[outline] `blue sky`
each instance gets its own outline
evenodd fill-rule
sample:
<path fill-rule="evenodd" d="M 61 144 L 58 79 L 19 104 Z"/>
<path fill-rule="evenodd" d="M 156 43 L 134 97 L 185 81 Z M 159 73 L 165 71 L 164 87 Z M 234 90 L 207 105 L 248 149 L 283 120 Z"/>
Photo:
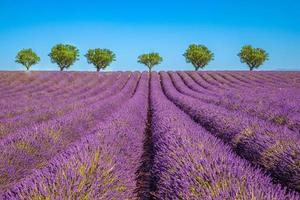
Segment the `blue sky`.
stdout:
<path fill-rule="evenodd" d="M 36 70 L 58 70 L 57 66 L 51 63 L 48 54 L 52 46 L 58 43 L 66 43 L 76 45 L 79 49 L 81 54 L 80 59 L 70 69 L 75 70 L 94 70 L 93 66 L 88 64 L 84 56 L 88 48 L 109 48 L 117 54 L 117 60 L 107 70 L 145 70 L 144 66 L 136 62 L 138 54 L 154 51 L 159 52 L 164 58 L 164 62 L 154 69 L 158 70 L 186 70 L 193 69 L 191 65 L 186 63 L 182 55 L 190 43 L 206 44 L 215 54 L 215 60 L 208 65 L 207 70 L 247 70 L 246 66 L 240 63 L 237 53 L 243 45 L 248 44 L 266 49 L 270 55 L 270 59 L 260 68 L 266 70 L 300 70 L 299 58 L 300 54 L 300 1 L 287 0 L 283 1 L 275 0 L 212 0 L 208 1 L 194 0 L 177 1 L 165 0 L 139 1 L 135 0 L 121 1 L 92 1 L 68 1 L 46 0 L 42 1 L 34 0 L 20 1 L 0 0 L 0 70 L 24 70 L 21 65 L 14 63 L 15 54 L 22 48 L 31 48 L 38 53 L 42 61 L 31 69 Z"/>

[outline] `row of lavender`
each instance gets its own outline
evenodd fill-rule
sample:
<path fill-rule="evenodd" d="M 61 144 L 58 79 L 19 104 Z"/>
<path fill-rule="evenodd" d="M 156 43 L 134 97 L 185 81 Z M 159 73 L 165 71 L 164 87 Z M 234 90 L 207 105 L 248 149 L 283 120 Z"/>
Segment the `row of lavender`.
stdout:
<path fill-rule="evenodd" d="M 181 76 L 182 79 L 174 77 L 181 82 L 183 81 L 186 85 L 180 86 L 180 90 L 185 92 L 185 94 L 192 96 L 196 98 L 200 98 L 204 101 L 225 107 L 231 110 L 239 110 L 258 117 L 265 120 L 271 121 L 280 125 L 286 125 L 291 129 L 300 132 L 300 121 L 299 119 L 300 109 L 299 105 L 300 101 L 300 96 L 297 84 L 290 84 L 288 88 L 281 88 L 282 83 L 278 81 L 277 87 L 271 89 L 267 81 L 262 86 L 266 87 L 258 90 L 258 86 L 253 83 L 247 83 L 249 88 L 241 87 L 241 82 L 234 80 L 230 80 L 231 82 L 224 84 L 219 84 L 225 81 L 221 80 L 227 75 L 224 73 L 220 74 L 224 77 L 219 76 L 218 73 L 211 74 L 217 80 L 211 81 L 207 81 L 208 75 L 192 73 L 187 74 L 182 72 L 178 73 L 178 75 L 172 72 L 171 76 Z"/>
<path fill-rule="evenodd" d="M 35 170 L 32 174 L 16 184 L 9 190 L 3 194 L 3 199 L 24 199 L 28 198 L 35 199 L 134 199 L 136 187 L 135 172 L 139 170 L 140 163 L 139 161 L 143 152 L 144 132 L 147 120 L 148 98 L 148 74 L 143 74 L 132 98 L 123 104 L 121 109 L 110 117 L 110 120 L 104 123 L 100 122 L 94 126 L 94 130 L 87 133 L 57 156 L 53 157 L 46 167 L 39 170 Z"/>
<path fill-rule="evenodd" d="M 14 131 L 6 133 L 0 140 L 0 147 L 3 151 L 0 155 L 3 159 L 0 163 L 1 190 L 3 199 L 143 199 L 147 198 L 162 199 L 300 199 L 298 194 L 286 190 L 283 185 L 296 190 L 299 178 L 297 165 L 290 166 L 291 162 L 297 162 L 298 149 L 294 147 L 299 143 L 297 132 L 282 125 L 277 125 L 246 112 L 232 109 L 215 101 L 225 94 L 246 90 L 251 83 L 255 83 L 255 88 L 262 87 L 262 79 L 268 88 L 275 88 L 277 82 L 288 88 L 289 81 L 281 74 L 275 76 L 273 81 L 273 74 L 258 74 L 246 81 L 243 73 L 219 73 L 223 76 L 211 72 L 206 74 L 188 73 L 152 73 L 151 79 L 147 73 L 112 73 L 102 79 L 98 88 L 96 81 L 90 83 L 90 88 L 86 90 L 82 84 L 87 83 L 92 76 L 74 80 L 66 94 L 61 93 L 64 84 L 62 80 L 47 81 L 44 86 L 35 89 L 42 91 L 43 87 L 49 89 L 48 97 L 50 102 L 52 97 L 59 101 L 60 97 L 66 99 L 59 105 L 50 106 L 54 113 L 49 119 L 22 125 Z M 5 98 L 20 98 L 32 91 L 30 88 L 0 76 L 0 81 L 15 85 L 17 89 L 1 86 L 0 91 L 12 91 L 6 94 Z M 31 117 L 16 100 L 16 109 L 20 114 L 20 123 Z M 45 99 L 38 96 L 32 96 L 32 104 L 38 113 Z M 74 109 L 63 109 L 69 104 L 74 104 Z M 58 84 L 58 91 L 50 83 Z M 1 122 L 9 119 L 4 114 Z M 271 177 L 263 171 L 270 171 Z M 4 100 L 0 105 L 6 106 Z M 233 84 L 239 80 L 241 84 Z M 41 108 L 40 115 L 45 112 Z M 14 121 L 16 115 L 9 120 Z M 283 183 L 278 185 L 273 182 Z"/>
<path fill-rule="evenodd" d="M 83 110 L 96 103 L 100 100 L 108 97 L 114 94 L 122 88 L 128 79 L 128 76 L 124 75 L 119 80 L 115 80 L 115 83 L 113 84 L 114 79 L 113 75 L 109 80 L 111 81 L 103 81 L 103 86 L 99 85 L 93 89 L 89 91 L 87 90 L 79 95 L 74 94 L 74 92 L 70 92 L 63 94 L 64 95 L 59 97 L 63 99 L 62 102 L 53 100 L 53 96 L 56 94 L 48 94 L 44 97 L 48 99 L 37 100 L 33 102 L 29 101 L 30 103 L 26 104 L 26 106 L 18 106 L 14 105 L 14 109 L 3 109 L 4 114 L 6 110 L 8 114 L 9 113 L 14 112 L 18 114 L 8 117 L 6 113 L 4 116 L 5 117 L 2 121 L 2 126 L 7 127 L 2 129 L 2 137 L 9 134 L 9 132 L 14 132 L 18 130 L 18 128 L 23 127 L 31 126 L 36 123 L 40 123 L 45 122 L 52 120 L 58 120 L 59 118 L 63 118 L 69 113 L 76 110 Z"/>
<path fill-rule="evenodd" d="M 203 126 L 212 134 L 221 139 L 230 146 L 237 154 L 251 162 L 252 164 L 261 166 L 265 170 L 272 175 L 274 181 L 278 182 L 291 188 L 299 191 L 300 181 L 300 136 L 298 131 L 289 130 L 286 126 L 280 126 L 268 121 L 262 120 L 254 115 L 250 115 L 237 109 L 229 109 L 214 102 L 212 97 L 204 93 L 199 93 L 196 99 L 196 94 L 188 91 L 180 78 L 174 74 L 161 73 L 162 83 L 166 96 L 185 112 L 190 115 L 192 119 Z"/>
<path fill-rule="evenodd" d="M 281 186 L 273 184 L 270 178 L 258 169 L 252 167 L 249 162 L 238 157 L 234 154 L 232 150 L 221 141 L 196 123 L 187 115 L 181 110 L 168 100 L 162 90 L 169 89 L 162 79 L 163 88 L 161 87 L 159 74 L 152 74 L 151 89 L 151 105 L 153 109 L 152 120 L 153 140 L 155 152 L 155 156 L 152 173 L 157 183 L 154 195 L 157 199 L 299 199 L 298 194 L 287 193 Z"/>
<path fill-rule="evenodd" d="M 9 187 L 23 178 L 32 173 L 33 169 L 44 167 L 49 159 L 58 153 L 81 137 L 87 132 L 93 130 L 95 125 L 102 121 L 106 121 L 109 116 L 120 108 L 122 102 L 126 102 L 134 92 L 140 75 L 137 73 L 129 74 L 124 73 L 123 76 L 122 81 L 114 85 L 107 90 L 103 91 L 100 90 L 96 96 L 84 101 L 83 99 L 81 104 L 78 108 L 71 111 L 65 112 L 63 116 L 57 116 L 52 119 L 41 122 L 33 122 L 15 131 L 10 132 L 2 137 L 0 144 L 2 150 L 0 155 L 1 159 L 0 167 L 1 177 L 1 184 L 0 188 L 4 189 Z M 106 91 L 109 91 L 110 96 L 109 97 Z M 44 113 L 43 109 L 39 112 Z M 106 97 L 102 100 L 100 97 Z M 128 80 L 128 75 L 131 77 Z M 21 119 L 20 122 L 25 121 Z M 77 100 L 75 103 L 79 103 Z"/>
<path fill-rule="evenodd" d="M 93 85 L 93 88 L 98 89 L 98 85 L 103 83 L 110 76 L 108 75 L 94 76 L 88 75 L 79 76 L 79 74 L 61 74 L 56 75 L 55 73 L 44 74 L 34 74 L 21 77 L 26 80 L 22 80 L 23 83 L 15 82 L 14 84 L 10 83 L 8 86 L 8 89 L 5 89 L 1 102 L 5 102 L 8 98 L 10 100 L 10 104 L 7 106 L 16 105 L 25 106 L 31 103 L 41 103 L 41 99 L 49 98 L 53 99 L 57 101 L 65 99 L 63 95 L 68 95 L 68 93 L 76 91 L 77 92 L 84 92 L 84 90 L 89 90 Z M 32 77 L 35 81 L 28 82 Z M 21 97 L 23 101 L 19 101 Z"/>

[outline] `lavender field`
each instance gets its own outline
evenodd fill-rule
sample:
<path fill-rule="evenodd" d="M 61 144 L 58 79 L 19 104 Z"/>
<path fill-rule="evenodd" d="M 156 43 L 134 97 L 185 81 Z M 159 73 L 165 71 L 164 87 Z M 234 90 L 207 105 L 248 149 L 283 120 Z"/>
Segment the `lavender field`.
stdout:
<path fill-rule="evenodd" d="M 300 72 L 220 72 L 198 72 L 181 72 L 100 72 L 0 72 L 0 199 L 32 199 L 36 200 L 69 199 L 151 199 L 260 200 L 296 200 L 300 198 Z"/>

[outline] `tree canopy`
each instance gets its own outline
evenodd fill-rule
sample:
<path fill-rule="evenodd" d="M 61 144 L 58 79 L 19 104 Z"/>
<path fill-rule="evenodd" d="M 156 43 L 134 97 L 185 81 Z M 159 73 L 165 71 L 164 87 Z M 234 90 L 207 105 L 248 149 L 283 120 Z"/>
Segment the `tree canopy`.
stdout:
<path fill-rule="evenodd" d="M 19 51 L 16 57 L 15 63 L 19 63 L 25 66 L 28 71 L 29 69 L 32 65 L 36 64 L 40 61 L 40 57 L 30 48 L 28 49 L 23 49 Z"/>
<path fill-rule="evenodd" d="M 138 57 L 138 62 L 147 66 L 148 67 L 150 72 L 151 72 L 152 68 L 156 65 L 160 64 L 163 60 L 163 59 L 159 54 L 159 53 L 152 52 L 152 53 L 143 54 Z"/>
<path fill-rule="evenodd" d="M 259 68 L 269 57 L 268 53 L 264 50 L 260 48 L 254 48 L 250 45 L 247 45 L 243 46 L 239 54 L 237 55 L 239 56 L 242 63 L 246 63 L 249 67 L 251 72 L 254 68 Z"/>
<path fill-rule="evenodd" d="M 210 61 L 214 59 L 214 55 L 206 46 L 202 45 L 191 44 L 188 48 L 183 55 L 186 59 L 187 64 L 188 63 L 192 63 L 192 64 L 195 68 L 195 70 L 198 70 L 200 68 L 204 68 Z"/>
<path fill-rule="evenodd" d="M 108 66 L 114 61 L 116 56 L 115 55 L 111 50 L 107 49 L 101 49 L 97 48 L 95 49 L 89 49 L 86 55 L 84 56 L 86 57 L 89 64 L 93 64 L 96 67 L 97 71 L 100 71 L 100 69 L 104 69 Z"/>
<path fill-rule="evenodd" d="M 78 60 L 79 55 L 79 51 L 75 46 L 67 44 L 57 44 L 51 49 L 51 53 L 49 54 L 52 63 L 56 63 L 59 67 L 62 72 L 64 69 L 68 69 L 70 66 L 74 64 L 76 60 Z"/>

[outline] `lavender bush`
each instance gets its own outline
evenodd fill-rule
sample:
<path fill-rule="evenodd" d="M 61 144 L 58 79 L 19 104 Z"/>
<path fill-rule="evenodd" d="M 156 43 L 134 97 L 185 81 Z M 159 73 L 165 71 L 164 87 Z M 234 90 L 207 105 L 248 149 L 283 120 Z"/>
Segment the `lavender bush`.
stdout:
<path fill-rule="evenodd" d="M 270 178 L 259 170 L 252 168 L 248 162 L 237 157 L 228 147 L 190 119 L 186 114 L 179 109 L 164 96 L 157 74 L 152 74 L 151 89 L 152 92 L 151 99 L 152 110 L 153 114 L 152 125 L 155 155 L 152 173 L 157 182 L 156 189 L 153 193 L 154 199 L 267 199 L 299 199 L 298 194 L 288 193 L 278 185 L 273 185 Z"/>
<path fill-rule="evenodd" d="M 188 96 L 182 94 L 176 90 L 168 74 L 166 73 L 161 73 L 162 79 L 162 84 L 166 95 L 178 106 L 186 112 L 196 121 L 208 129 L 211 133 L 220 138 L 231 146 L 239 155 L 255 164 L 258 164 L 273 175 L 275 180 L 279 180 L 283 184 L 288 186 L 296 190 L 299 190 L 300 172 L 300 168 L 298 165 L 300 161 L 300 135 L 283 127 L 274 125 L 260 120 L 255 117 L 246 115 L 237 111 L 230 111 L 221 107 L 199 101 Z"/>
<path fill-rule="evenodd" d="M 137 72 L 105 72 L 101 73 L 83 72 L 18 72 L 0 72 L 0 199 L 44 199 L 209 199 L 249 199 L 296 200 L 300 199 L 300 136 L 299 132 L 300 108 L 300 74 L 295 72 L 232 72 L 224 71 L 143 73 Z"/>

